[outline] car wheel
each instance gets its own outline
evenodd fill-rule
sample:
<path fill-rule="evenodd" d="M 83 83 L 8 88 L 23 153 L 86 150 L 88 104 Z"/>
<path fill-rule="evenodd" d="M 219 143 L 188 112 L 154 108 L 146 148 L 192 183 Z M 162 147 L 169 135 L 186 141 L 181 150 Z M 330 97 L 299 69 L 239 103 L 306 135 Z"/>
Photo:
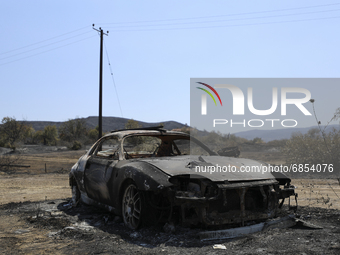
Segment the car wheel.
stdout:
<path fill-rule="evenodd" d="M 72 188 L 72 204 L 73 206 L 77 206 L 80 200 L 80 193 L 79 189 L 77 185 L 73 185 Z"/>
<path fill-rule="evenodd" d="M 139 191 L 135 185 L 136 184 L 129 184 L 126 188 L 123 195 L 122 202 L 122 214 L 125 225 L 131 229 L 136 229 L 141 225 L 142 219 L 143 208 L 144 202 L 143 197 L 141 191 Z"/>

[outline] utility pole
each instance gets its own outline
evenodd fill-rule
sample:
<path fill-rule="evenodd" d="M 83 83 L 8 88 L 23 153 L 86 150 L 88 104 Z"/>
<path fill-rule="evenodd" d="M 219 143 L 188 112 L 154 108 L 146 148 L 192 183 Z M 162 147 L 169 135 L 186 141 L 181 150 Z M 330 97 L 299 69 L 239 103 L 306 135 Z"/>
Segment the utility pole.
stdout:
<path fill-rule="evenodd" d="M 102 90 L 103 92 L 102 83 L 103 65 L 103 35 L 108 35 L 109 31 L 108 30 L 105 34 L 100 26 L 99 29 L 94 28 L 95 24 L 93 24 L 93 29 L 100 33 L 100 55 L 99 74 L 99 118 L 98 122 L 99 132 L 98 139 L 102 137 Z"/>

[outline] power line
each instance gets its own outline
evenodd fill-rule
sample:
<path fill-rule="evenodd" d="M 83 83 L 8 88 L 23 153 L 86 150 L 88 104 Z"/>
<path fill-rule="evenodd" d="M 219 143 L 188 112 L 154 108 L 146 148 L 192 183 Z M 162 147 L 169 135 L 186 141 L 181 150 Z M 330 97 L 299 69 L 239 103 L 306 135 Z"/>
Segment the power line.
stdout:
<path fill-rule="evenodd" d="M 249 20 L 269 18 L 275 18 L 289 16 L 330 12 L 340 10 L 340 9 L 330 10 L 324 10 L 300 13 L 288 14 L 254 17 L 248 17 L 242 18 L 221 20 L 199 21 L 177 23 L 157 24 L 153 24 L 137 25 L 142 23 L 175 21 L 179 21 L 201 19 L 206 19 L 237 16 L 258 14 L 280 12 L 325 7 L 340 5 L 340 3 L 332 3 L 334 4 L 329 4 L 309 6 L 281 9 L 262 11 L 231 14 L 221 15 L 209 16 L 175 19 L 156 20 L 144 21 L 129 22 L 107 23 L 102 24 L 114 25 L 113 29 L 118 32 L 121 31 L 156 31 L 197 29 L 212 28 L 247 26 L 260 25 L 275 24 L 297 22 L 318 20 L 335 19 L 340 16 L 317 18 L 281 21 L 272 21 L 255 23 L 241 24 L 235 24 L 207 26 L 174 27 L 168 27 L 171 26 L 190 25 L 199 24 L 204 24 L 220 22 L 235 21 Z M 45 42 L 88 28 L 88 26 L 87 26 L 56 36 L 52 37 L 48 39 L 15 49 L 1 53 L 0 55 L 8 54 L 8 53 L 31 47 L 31 46 L 44 43 Z M 9 56 L 2 58 L 1 60 L 7 59 L 13 57 L 46 47 L 90 32 L 86 32 L 79 35 L 74 36 L 55 42 Z M 167 26 L 163 28 L 148 29 L 147 27 L 155 27 L 157 26 Z M 124 28 L 136 28 L 134 29 L 122 29 Z M 129 24 L 138 24 L 136 25 L 127 25 Z M 119 24 L 123 25 L 117 26 Z"/>
<path fill-rule="evenodd" d="M 40 44 L 44 42 L 52 40 L 56 38 L 64 36 L 68 34 L 69 34 L 82 30 L 86 28 L 88 28 L 88 26 L 87 26 L 85 27 L 84 27 L 74 30 L 70 32 L 65 33 L 54 37 L 31 44 L 15 49 L 1 53 L 0 54 L 1 55 L 9 53 L 15 51 L 25 48 L 27 48 L 37 44 Z"/>
<path fill-rule="evenodd" d="M 243 24 L 225 25 L 205 26 L 188 27 L 170 28 L 149 29 L 135 29 L 124 30 L 122 29 L 112 30 L 110 31 L 121 32 L 130 32 L 151 31 L 162 31 L 179 30 L 200 29 L 213 28 L 234 27 L 246 26 L 265 25 L 275 24 L 292 23 L 297 22 L 312 21 L 321 20 L 336 19 L 340 18 L 340 16 L 332 16 L 334 17 L 316 18 L 305 19 L 293 20 L 280 21 L 264 22 L 253 23 Z M 107 28 L 111 28 L 113 27 L 109 27 Z"/>
<path fill-rule="evenodd" d="M 200 29 L 214 28 L 233 27 L 263 25 L 288 23 L 310 21 L 321 20 L 336 19 L 340 18 L 340 16 L 312 18 L 278 21 L 270 21 L 250 23 L 240 24 L 222 24 L 202 26 L 191 26 L 189 25 L 234 21 L 251 20 L 269 18 L 274 18 L 292 16 L 310 14 L 332 12 L 340 10 L 340 9 L 326 10 L 285 14 L 255 17 L 248 17 L 232 19 L 202 21 L 202 19 L 206 19 L 237 16 L 269 13 L 290 11 L 324 7 L 335 6 L 340 5 L 340 3 L 329 4 L 319 5 L 291 8 L 272 10 L 231 14 L 210 16 L 175 19 L 155 20 L 130 22 L 108 23 L 102 23 L 105 24 L 114 25 L 113 30 L 117 32 L 150 31 L 162 31 L 177 30 Z M 88 28 L 88 26 L 86 26 L 48 39 L 15 49 L 1 53 L 0 55 L 2 55 L 17 51 L 50 41 L 63 36 Z M 90 32 L 86 32 L 73 36 L 32 49 L 1 58 L 0 60 L 7 59 L 43 48 L 80 36 Z M 83 39 L 58 47 L 22 58 L 4 63 L 0 65 L 4 65 L 10 63 L 24 59 L 48 52 L 52 50 L 67 46 L 74 43 L 91 38 L 91 37 Z M 197 19 L 201 19 L 200 21 L 159 24 L 143 24 L 141 23 L 177 21 L 194 20 Z M 160 28 L 147 28 L 149 27 L 162 27 Z M 138 24 L 136 25 L 127 25 L 129 24 Z M 171 26 L 178 26 L 176 27 L 169 27 Z"/>
<path fill-rule="evenodd" d="M 0 60 L 2 60 L 6 59 L 20 55 L 33 51 L 43 48 L 56 44 L 61 42 L 66 41 L 79 36 L 86 34 L 91 32 L 92 31 L 87 31 L 89 32 L 82 33 L 78 35 L 73 36 L 59 41 L 48 44 L 35 48 L 22 52 L 12 55 L 2 58 Z"/>
<path fill-rule="evenodd" d="M 131 25 L 123 26 L 109 27 L 112 28 L 121 28 L 140 27 L 160 26 L 177 25 L 184 25 L 193 24 L 212 23 L 220 22 L 233 21 L 252 20 L 256 19 L 275 18 L 291 16 L 294 16 L 308 14 L 322 13 L 329 12 L 339 11 L 340 9 L 335 9 L 333 10 L 329 10 L 317 11 L 300 13 L 288 14 L 275 15 L 256 17 L 239 18 L 233 19 L 216 20 L 206 21 L 184 22 L 180 23 L 174 23 L 158 24 L 138 25 Z"/>
<path fill-rule="evenodd" d="M 12 63 L 18 61 L 32 57 L 48 52 L 54 50 L 64 47 L 77 43 L 81 41 L 83 41 L 94 37 L 96 36 L 92 36 L 85 38 L 65 45 L 64 45 L 48 50 L 38 53 L 25 57 L 11 61 L 4 63 L 0 64 L 0 66 Z"/>
<path fill-rule="evenodd" d="M 122 118 L 123 116 L 122 110 L 120 102 L 119 97 L 116 86 L 113 73 L 109 57 L 105 41 L 104 40 L 104 45 L 106 53 L 107 59 L 108 59 L 108 63 L 110 70 L 112 80 L 115 90 L 117 98 L 117 99 L 119 106 Z"/>
<path fill-rule="evenodd" d="M 201 19 L 224 17 L 236 16 L 254 14 L 269 13 L 273 12 L 290 11 L 295 10 L 306 9 L 322 7 L 338 5 L 340 5 L 340 3 L 335 3 L 333 4 L 317 5 L 313 6 L 309 6 L 292 8 L 280 9 L 274 10 L 260 11 L 254 12 L 250 12 L 231 14 L 222 15 L 208 16 L 204 16 L 188 18 L 172 19 L 157 20 L 141 21 L 124 22 L 106 23 L 102 23 L 100 24 L 107 25 L 122 24 L 141 23 L 157 22 L 176 21 L 184 20 Z"/>

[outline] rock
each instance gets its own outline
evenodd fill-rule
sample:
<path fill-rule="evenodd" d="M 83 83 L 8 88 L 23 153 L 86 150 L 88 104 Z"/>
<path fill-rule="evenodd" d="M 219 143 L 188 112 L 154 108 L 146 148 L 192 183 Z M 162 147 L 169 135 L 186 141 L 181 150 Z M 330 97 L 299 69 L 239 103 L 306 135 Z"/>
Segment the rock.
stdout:
<path fill-rule="evenodd" d="M 226 246 L 221 244 L 215 244 L 213 247 L 213 249 L 221 249 L 226 250 Z"/>
<path fill-rule="evenodd" d="M 22 234 L 30 232 L 28 229 L 19 229 L 13 232 L 16 234 Z"/>

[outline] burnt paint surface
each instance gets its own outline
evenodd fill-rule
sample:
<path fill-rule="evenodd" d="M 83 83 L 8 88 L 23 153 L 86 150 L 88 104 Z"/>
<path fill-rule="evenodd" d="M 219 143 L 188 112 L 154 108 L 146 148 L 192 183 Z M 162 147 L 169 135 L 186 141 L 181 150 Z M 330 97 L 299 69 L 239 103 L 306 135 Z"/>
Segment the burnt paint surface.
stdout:
<path fill-rule="evenodd" d="M 120 199 L 124 188 L 123 186 L 126 180 L 133 180 L 136 184 L 139 190 L 161 192 L 167 187 L 173 185 L 168 180 L 168 176 L 154 166 L 148 164 L 148 163 L 137 160 L 130 160 L 116 161 L 103 159 L 93 156 L 88 159 L 84 173 L 84 186 L 88 197 L 103 204 L 110 205 L 120 211 L 121 202 Z"/>
<path fill-rule="evenodd" d="M 89 197 L 95 200 L 105 204 L 110 204 L 109 186 L 107 184 L 115 182 L 111 179 L 115 177 L 112 175 L 114 162 L 113 160 L 104 160 L 97 157 L 93 156 L 89 158 L 89 159 L 86 165 L 84 176 L 85 189 Z"/>
<path fill-rule="evenodd" d="M 253 166 L 257 169 L 261 169 L 263 163 L 254 160 L 242 158 L 236 158 L 216 156 L 207 156 L 188 155 L 184 156 L 169 157 L 155 158 L 148 158 L 143 160 L 157 167 L 166 173 L 172 176 L 184 174 L 194 174 L 199 175 L 212 181 L 244 181 L 255 180 L 274 179 L 275 177 L 269 172 L 246 172 L 241 169 L 241 167 Z M 216 171 L 212 173 L 208 171 L 208 166 L 215 166 L 218 165 L 221 169 L 224 167 L 233 167 L 237 170 L 235 172 L 229 171 Z M 194 167 L 187 167 L 191 162 Z"/>

